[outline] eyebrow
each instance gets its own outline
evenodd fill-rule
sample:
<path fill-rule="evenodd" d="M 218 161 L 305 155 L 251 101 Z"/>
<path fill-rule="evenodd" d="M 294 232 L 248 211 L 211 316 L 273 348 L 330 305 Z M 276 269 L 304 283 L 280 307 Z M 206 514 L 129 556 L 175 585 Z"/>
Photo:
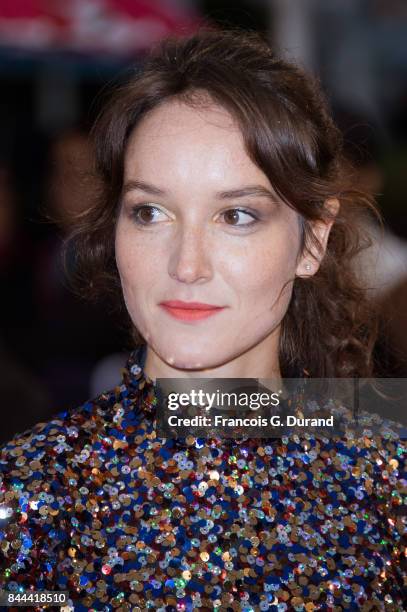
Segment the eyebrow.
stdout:
<path fill-rule="evenodd" d="M 218 198 L 223 199 L 229 199 L 236 198 L 253 196 L 257 196 L 266 197 L 275 201 L 278 199 L 275 193 L 263 186 L 259 185 L 249 185 L 244 187 L 236 189 L 219 192 L 216 194 Z"/>
<path fill-rule="evenodd" d="M 152 195 L 166 195 L 165 191 L 157 187 L 143 181 L 137 180 L 130 180 L 123 185 L 122 192 L 123 195 L 131 191 L 136 190 L 141 190 Z"/>
<path fill-rule="evenodd" d="M 225 200 L 229 199 L 254 196 L 266 197 L 276 203 L 278 199 L 277 195 L 262 185 L 249 185 L 240 188 L 218 192 L 214 195 L 219 199 Z M 164 196 L 168 194 L 166 191 L 146 182 L 138 180 L 130 180 L 124 184 L 122 191 L 122 195 L 134 190 L 140 190 L 152 195 Z"/>

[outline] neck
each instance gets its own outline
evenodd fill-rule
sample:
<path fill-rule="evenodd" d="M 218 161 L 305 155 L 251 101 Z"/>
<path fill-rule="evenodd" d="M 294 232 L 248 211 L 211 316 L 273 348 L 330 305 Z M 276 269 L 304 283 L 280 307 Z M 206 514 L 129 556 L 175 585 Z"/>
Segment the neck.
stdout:
<path fill-rule="evenodd" d="M 277 382 L 281 382 L 281 375 L 278 358 L 279 330 L 276 330 L 261 342 L 227 362 L 204 369 L 179 368 L 166 362 L 148 344 L 144 370 L 145 374 L 154 381 L 158 378 L 253 378 L 272 379 Z"/>

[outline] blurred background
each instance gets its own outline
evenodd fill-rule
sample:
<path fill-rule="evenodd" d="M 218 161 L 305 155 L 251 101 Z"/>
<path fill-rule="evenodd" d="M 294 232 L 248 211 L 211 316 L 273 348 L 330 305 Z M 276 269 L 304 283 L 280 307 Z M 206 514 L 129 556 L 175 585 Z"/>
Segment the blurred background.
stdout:
<path fill-rule="evenodd" d="M 120 370 L 132 345 L 114 316 L 102 306 L 91 306 L 72 295 L 64 278 L 59 257 L 67 223 L 58 228 L 47 219 L 47 212 L 64 218 L 68 210 L 87 205 L 78 190 L 78 167 L 83 174 L 91 167 L 92 151 L 88 135 L 102 92 L 128 74 L 128 70 L 141 64 L 150 45 L 166 34 L 191 32 L 204 22 L 230 27 L 236 25 L 265 32 L 281 55 L 296 61 L 321 79 L 337 122 L 344 132 L 347 151 L 358 165 L 360 184 L 374 190 L 386 224 L 386 232 L 377 236 L 373 247 L 358 263 L 372 288 L 372 298 L 380 305 L 383 320 L 376 356 L 383 377 L 407 377 L 407 124 L 407 2 L 399 0 L 181 0 L 0 0 L 0 332 L 0 390 L 2 417 L 0 442 L 64 409 L 72 408 L 120 382 Z"/>

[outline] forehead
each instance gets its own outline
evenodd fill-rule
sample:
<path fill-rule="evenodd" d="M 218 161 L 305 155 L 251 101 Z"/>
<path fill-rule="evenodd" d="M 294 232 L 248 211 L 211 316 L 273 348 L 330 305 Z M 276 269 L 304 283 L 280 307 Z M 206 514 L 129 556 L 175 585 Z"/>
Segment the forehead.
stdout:
<path fill-rule="evenodd" d="M 188 104 L 177 99 L 173 99 L 162 104 L 151 111 L 143 118 L 130 135 L 125 156 L 125 176 L 130 177 L 141 174 L 148 174 L 150 179 L 178 180 L 184 176 L 199 179 L 206 178 L 230 180 L 238 174 L 242 180 L 261 180 L 266 186 L 269 180 L 251 160 L 245 148 L 242 134 L 236 122 L 229 112 L 219 105 L 206 99 L 201 103 Z M 157 178 L 157 166 L 161 174 Z"/>
<path fill-rule="evenodd" d="M 190 137 L 204 129 L 209 134 L 215 135 L 220 131 L 235 132 L 237 136 L 241 133 L 233 118 L 228 111 L 207 97 L 195 97 L 190 103 L 178 98 L 170 99 L 160 104 L 145 115 L 133 131 L 129 141 L 141 143 L 147 138 L 157 140 L 168 137 L 186 138 Z"/>

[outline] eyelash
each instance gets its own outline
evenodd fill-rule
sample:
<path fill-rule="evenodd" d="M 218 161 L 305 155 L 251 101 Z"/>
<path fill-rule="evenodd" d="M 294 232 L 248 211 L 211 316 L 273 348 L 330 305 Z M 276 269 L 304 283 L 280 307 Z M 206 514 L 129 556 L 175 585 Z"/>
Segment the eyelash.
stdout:
<path fill-rule="evenodd" d="M 258 216 L 254 213 L 246 209 L 242 208 L 231 208 L 224 212 L 223 214 L 234 211 L 246 214 L 252 217 L 253 221 L 243 224 L 239 225 L 227 224 L 233 227 L 242 228 L 242 227 L 246 228 L 254 225 L 260 220 Z M 145 209 L 156 210 L 160 210 L 156 207 L 151 205 L 142 204 L 144 205 L 137 205 L 132 208 L 131 215 L 136 224 L 142 226 L 146 226 L 153 225 L 155 222 L 149 223 L 143 222 L 139 220 L 138 214 L 140 210 Z"/>

